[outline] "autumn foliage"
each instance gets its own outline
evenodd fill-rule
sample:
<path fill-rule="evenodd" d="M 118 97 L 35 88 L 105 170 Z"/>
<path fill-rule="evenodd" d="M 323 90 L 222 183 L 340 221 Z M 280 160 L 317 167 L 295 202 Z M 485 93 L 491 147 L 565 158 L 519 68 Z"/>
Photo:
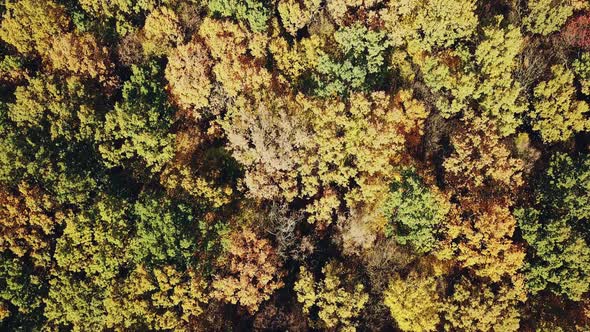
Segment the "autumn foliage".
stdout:
<path fill-rule="evenodd" d="M 586 331 L 590 330 L 590 7 L 588 0 L 328 0 L 2 0 L 0 7 L 0 331 Z"/>

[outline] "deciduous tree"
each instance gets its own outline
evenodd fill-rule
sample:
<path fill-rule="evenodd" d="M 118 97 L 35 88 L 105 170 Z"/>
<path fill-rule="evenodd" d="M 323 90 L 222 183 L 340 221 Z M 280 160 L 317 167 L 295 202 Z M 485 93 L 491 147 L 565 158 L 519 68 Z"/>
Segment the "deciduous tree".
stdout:
<path fill-rule="evenodd" d="M 409 245 L 419 254 L 426 253 L 437 247 L 439 232 L 443 226 L 450 208 L 447 198 L 435 188 L 429 188 L 419 176 L 411 170 L 402 172 L 400 181 L 394 181 L 391 186 L 391 190 L 384 204 L 384 212 L 390 223 L 386 231 L 394 235 L 397 242 L 403 245 Z"/>
<path fill-rule="evenodd" d="M 145 169 L 149 172 L 156 173 L 173 157 L 173 149 L 174 135 L 170 131 L 173 120 L 174 111 L 167 99 L 167 95 L 163 87 L 163 74 L 158 65 L 152 62 L 142 67 L 132 66 L 132 77 L 123 84 L 123 100 L 115 105 L 114 109 L 106 114 L 103 129 L 97 134 L 97 138 L 100 143 L 99 150 L 107 167 L 115 167 L 120 166 L 127 167 L 140 166 L 135 169 Z"/>
<path fill-rule="evenodd" d="M 210 295 L 214 297 L 229 303 L 238 304 L 244 307 L 251 313 L 256 312 L 262 302 L 269 299 L 275 291 L 283 286 L 281 266 L 277 255 L 268 240 L 258 238 L 254 232 L 245 229 L 232 235 L 228 244 L 226 256 L 221 258 L 223 266 L 227 266 L 226 271 L 216 276 L 211 285 L 214 290 Z"/>
<path fill-rule="evenodd" d="M 561 65 L 556 65 L 551 68 L 552 78 L 546 81 L 539 83 L 534 89 L 533 112 L 530 113 L 530 120 L 534 130 L 539 132 L 544 142 L 549 143 L 554 143 L 560 141 L 566 141 L 578 132 L 588 129 L 590 123 L 585 114 L 589 109 L 588 104 L 584 101 L 578 101 L 575 96 L 577 88 L 573 85 L 574 75 L 571 70 Z"/>
<path fill-rule="evenodd" d="M 301 267 L 299 273 L 299 277 L 295 284 L 294 289 L 297 294 L 297 299 L 303 306 L 303 310 L 305 314 L 309 315 L 311 310 L 315 308 L 318 312 L 318 316 L 319 320 L 314 322 L 312 317 L 307 317 L 319 328 L 325 328 L 329 329 L 338 328 L 346 331 L 356 331 L 355 322 L 361 313 L 368 301 L 368 295 L 364 290 L 364 285 L 360 283 L 354 283 L 347 285 L 346 275 L 342 269 L 335 262 L 331 262 L 322 268 L 323 278 L 318 281 L 314 277 L 305 267 Z"/>
<path fill-rule="evenodd" d="M 198 119 L 201 117 L 200 110 L 210 104 L 208 99 L 212 89 L 212 84 L 210 74 L 213 65 L 206 48 L 201 42 L 194 40 L 173 50 L 169 56 L 165 74 L 167 80 L 170 88 L 170 92 L 176 104 L 182 109 L 187 111 L 193 118 Z"/>
<path fill-rule="evenodd" d="M 384 303 L 388 308 L 392 317 L 395 321 L 401 330 L 418 332 L 435 331 L 440 322 L 439 314 L 442 302 L 437 289 L 437 279 L 432 276 L 421 275 L 414 271 L 403 277 L 398 274 L 394 275 L 390 280 L 388 289 L 384 293 Z"/>
<path fill-rule="evenodd" d="M 18 1 L 6 1 L 6 11 L 3 15 L 2 22 L 0 26 L 0 38 L 12 45 L 21 53 L 27 55 L 32 55 L 36 54 L 45 55 L 53 46 L 54 38 L 59 36 L 67 31 L 69 23 L 64 7 L 51 0 L 46 1 L 42 0 L 18 0 Z"/>

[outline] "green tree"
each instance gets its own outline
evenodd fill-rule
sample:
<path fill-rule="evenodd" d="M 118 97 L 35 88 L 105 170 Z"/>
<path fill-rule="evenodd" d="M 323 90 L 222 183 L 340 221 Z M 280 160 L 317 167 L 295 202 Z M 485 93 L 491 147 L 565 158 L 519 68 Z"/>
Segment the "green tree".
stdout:
<path fill-rule="evenodd" d="M 142 194 L 134 206 L 133 211 L 136 233 L 129 243 L 130 259 L 139 264 L 160 264 L 164 262 L 174 263 L 185 267 L 191 260 L 196 249 L 196 238 L 199 233 L 199 225 L 190 207 L 174 201 L 159 193 L 146 193 Z"/>
<path fill-rule="evenodd" d="M 546 289 L 568 297 L 573 300 L 580 300 L 581 296 L 590 289 L 590 247 L 585 238 L 587 229 L 585 224 L 590 216 L 589 204 L 590 200 L 590 159 L 586 158 L 574 159 L 565 154 L 558 153 L 552 156 L 549 167 L 543 176 L 535 192 L 536 198 L 534 205 L 516 210 L 523 236 L 529 245 L 529 257 L 527 268 L 528 285 L 533 294 Z"/>
<path fill-rule="evenodd" d="M 429 188 L 419 176 L 413 170 L 407 170 L 401 173 L 401 180 L 392 183 L 391 190 L 384 204 L 384 212 L 390 223 L 386 229 L 389 234 L 393 233 L 397 242 L 403 245 L 409 245 L 419 254 L 427 253 L 436 247 L 438 242 L 437 235 L 443 225 L 450 206 L 444 195 L 433 188 Z"/>
<path fill-rule="evenodd" d="M 15 91 L 15 102 L 2 110 L 5 123 L 0 146 L 4 153 L 0 156 L 0 180 L 14 188 L 23 181 L 30 183 L 37 183 L 60 203 L 76 204 L 87 200 L 102 178 L 104 173 L 99 161 L 93 137 L 99 122 L 100 113 L 96 104 L 97 91 L 89 88 L 78 79 L 73 77 L 64 79 L 57 76 L 41 75 L 30 79 L 28 85 L 19 87 Z"/>
<path fill-rule="evenodd" d="M 384 32 L 370 30 L 358 23 L 352 26 L 342 28 L 334 33 L 334 37 L 337 47 L 333 56 L 326 54 L 318 58 L 314 80 L 316 85 L 315 94 L 324 97 L 346 95 L 354 91 L 367 91 L 379 85 L 383 79 L 386 71 L 385 61 L 386 51 L 389 45 Z"/>
<path fill-rule="evenodd" d="M 174 148 L 173 144 L 175 135 L 170 132 L 174 111 L 167 98 L 163 83 L 163 74 L 161 68 L 156 63 L 152 62 L 142 67 L 132 66 L 132 74 L 130 79 L 124 83 L 122 93 L 123 100 L 115 105 L 114 109 L 106 114 L 103 129 L 97 134 L 97 138 L 100 143 L 99 150 L 104 160 L 106 166 L 110 168 L 120 166 L 137 170 L 146 169 L 153 174 L 159 172 L 167 161 L 173 157 Z"/>
<path fill-rule="evenodd" d="M 208 0 L 207 4 L 209 9 L 212 13 L 221 15 L 223 17 L 232 17 L 241 21 L 247 21 L 253 32 L 260 32 L 266 30 L 268 21 L 270 17 L 270 10 L 265 5 L 263 1 L 257 0 Z"/>
<path fill-rule="evenodd" d="M 523 237 L 530 246 L 530 258 L 525 270 L 528 280 L 528 286 L 532 294 L 548 289 L 557 294 L 564 295 L 575 301 L 581 299 L 582 295 L 590 289 L 590 249 L 583 236 L 563 219 L 551 219 L 543 221 L 541 212 L 534 209 L 516 210 L 519 218 L 519 225 L 523 233 Z"/>
<path fill-rule="evenodd" d="M 580 55 L 580 57 L 573 62 L 572 65 L 573 70 L 576 75 L 581 86 L 581 92 L 586 95 L 590 97 L 590 52 L 585 52 Z"/>
<path fill-rule="evenodd" d="M 42 319 L 42 301 L 45 294 L 46 282 L 40 275 L 36 275 L 34 270 L 25 259 L 15 257 L 6 253 L 0 253 L 0 327 L 9 328 L 9 326 L 3 326 L 1 321 L 10 319 L 12 328 L 19 328 L 23 330 L 32 330 L 40 327 Z"/>

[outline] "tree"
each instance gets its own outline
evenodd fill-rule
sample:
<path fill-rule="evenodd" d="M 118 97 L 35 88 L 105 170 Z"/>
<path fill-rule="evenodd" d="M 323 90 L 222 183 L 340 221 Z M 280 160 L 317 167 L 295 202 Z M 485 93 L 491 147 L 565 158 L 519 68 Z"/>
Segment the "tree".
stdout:
<path fill-rule="evenodd" d="M 173 50 L 168 58 L 168 63 L 165 72 L 166 78 L 170 87 L 170 92 L 176 104 L 182 109 L 187 111 L 193 118 L 198 119 L 201 117 L 200 110 L 210 104 L 208 99 L 212 89 L 212 85 L 210 75 L 213 64 L 204 45 L 198 41 L 192 41 L 187 44 L 182 45 Z"/>
<path fill-rule="evenodd" d="M 314 79 L 316 86 L 315 93 L 321 97 L 346 96 L 351 92 L 371 90 L 382 81 L 386 70 L 384 66 L 385 60 L 385 53 L 389 45 L 384 32 L 372 31 L 360 24 L 356 24 L 350 27 L 344 27 L 334 33 L 334 39 L 337 46 L 334 57 L 326 54 L 319 57 L 315 71 Z"/>
<path fill-rule="evenodd" d="M 590 12 L 585 14 L 576 16 L 569 20 L 569 21 L 563 30 L 561 34 L 567 44 L 571 46 L 583 49 L 590 52 Z"/>
<path fill-rule="evenodd" d="M 530 246 L 530 258 L 525 270 L 528 280 L 527 284 L 532 294 L 535 294 L 546 289 L 550 290 L 557 294 L 565 295 L 572 300 L 577 301 L 589 290 L 590 280 L 590 262 L 588 258 L 590 254 L 590 248 L 582 236 L 563 219 L 554 219 L 540 223 L 541 212 L 534 209 L 517 210 L 519 225 L 523 233 L 523 237 Z"/>
<path fill-rule="evenodd" d="M 182 272 L 169 265 L 158 267 L 151 270 L 142 265 L 138 265 L 125 280 L 113 282 L 104 301 L 106 311 L 105 326 L 119 330 L 148 328 L 162 330 L 187 330 L 204 311 L 209 296 L 205 292 L 206 283 L 193 271 Z"/>
<path fill-rule="evenodd" d="M 28 85 L 16 87 L 15 95 L 16 99 L 15 103 L 9 105 L 8 116 L 19 127 L 31 130 L 40 129 L 46 131 L 55 142 L 63 139 L 68 142 L 81 141 L 87 141 L 92 139 L 98 126 L 100 113 L 96 112 L 95 102 L 92 98 L 92 91 L 80 80 L 74 77 L 63 79 L 58 76 L 40 76 L 29 79 Z"/>
<path fill-rule="evenodd" d="M 581 92 L 586 95 L 590 97 L 590 52 L 585 52 L 577 59 L 573 62 L 572 66 L 575 73 L 581 86 Z"/>
<path fill-rule="evenodd" d="M 478 79 L 475 73 L 465 70 L 458 70 L 471 56 L 465 48 L 459 48 L 447 51 L 440 56 L 430 55 L 423 55 L 418 50 L 414 50 L 419 45 L 412 45 L 408 47 L 413 50 L 416 54 L 411 54 L 414 62 L 419 66 L 422 73 L 424 82 L 434 94 L 435 98 L 434 104 L 443 117 L 449 118 L 457 114 L 465 113 L 469 114 L 474 112 L 470 108 L 471 98 L 479 95 L 476 92 L 478 84 Z"/>
<path fill-rule="evenodd" d="M 574 8 L 571 1 L 560 0 L 556 1 L 550 0 L 528 0 L 527 5 L 529 13 L 523 20 L 523 25 L 528 31 L 542 35 L 546 35 L 558 31 L 566 22 L 569 17 L 573 14 Z"/>
<path fill-rule="evenodd" d="M 322 38 L 316 35 L 294 41 L 292 45 L 284 38 L 277 34 L 269 43 L 269 50 L 275 62 L 275 66 L 286 79 L 294 85 L 298 84 L 304 75 L 308 75 L 318 66 L 320 57 L 325 55 L 324 49 L 326 41 Z"/>
<path fill-rule="evenodd" d="M 512 25 L 502 28 L 502 18 L 496 18 L 491 25 L 483 27 L 483 34 L 474 51 L 462 43 L 451 49 L 428 55 L 423 54 L 416 43 L 415 39 L 409 40 L 408 50 L 414 63 L 420 67 L 424 82 L 434 94 L 434 103 L 440 113 L 446 118 L 456 115 L 464 114 L 470 117 L 485 117 L 495 122 L 501 136 L 507 136 L 515 133 L 522 121 L 521 116 L 528 108 L 523 88 L 513 75 L 519 64 L 518 59 L 524 44 L 524 40 L 518 28 Z"/>
<path fill-rule="evenodd" d="M 445 178 L 448 183 L 453 186 L 453 190 L 464 195 L 475 195 L 478 191 L 487 190 L 498 193 L 510 193 L 523 184 L 522 173 L 523 164 L 521 160 L 512 157 L 509 149 L 501 143 L 494 122 L 481 118 L 476 119 L 457 130 L 451 138 L 454 151 L 444 162 Z"/>
<path fill-rule="evenodd" d="M 229 240 L 226 254 L 220 262 L 221 266 L 227 266 L 225 273 L 216 276 L 211 285 L 213 289 L 211 296 L 229 303 L 238 304 L 244 307 L 251 313 L 255 313 L 263 301 L 268 300 L 275 291 L 283 286 L 281 266 L 279 258 L 267 239 L 258 239 L 254 232 L 245 229 L 232 235 Z"/>
<path fill-rule="evenodd" d="M 524 288 L 524 282 L 523 278 L 513 279 L 511 283 L 506 281 L 495 284 L 481 280 L 473 280 L 463 277 L 452 285 L 451 295 L 446 300 L 445 305 L 441 308 L 444 314 L 445 322 L 444 328 L 451 330 L 461 330 L 468 329 L 480 331 L 518 331 L 520 323 L 520 314 L 517 306 L 527 298 Z"/>
<path fill-rule="evenodd" d="M 292 36 L 296 36 L 297 32 L 308 24 L 319 10 L 321 2 L 317 0 L 306 0 L 301 3 L 291 0 L 283 0 L 278 2 L 278 11 L 284 27 Z"/>
<path fill-rule="evenodd" d="M 478 23 L 478 19 L 475 14 L 476 4 L 473 0 L 450 1 L 440 0 L 427 0 L 423 8 L 418 9 L 415 23 L 418 29 L 422 32 L 423 36 L 421 41 L 425 50 L 429 51 L 433 48 L 441 47 L 444 48 L 452 46 L 456 41 L 468 38 L 474 33 Z"/>
<path fill-rule="evenodd" d="M 4 84 L 9 83 L 7 84 L 18 85 L 23 83 L 28 77 L 27 69 L 24 66 L 24 59 L 20 57 L 12 55 L 5 55 L 0 62 L 0 81 Z"/>
<path fill-rule="evenodd" d="M 311 321 L 319 328 L 326 328 L 328 329 L 339 328 L 343 330 L 355 331 L 355 321 L 359 316 L 368 301 L 369 297 L 364 291 L 364 285 L 360 283 L 346 285 L 347 281 L 341 279 L 345 271 L 334 262 L 326 264 L 322 269 L 323 279 L 317 281 L 312 274 L 304 266 L 300 267 L 299 275 L 298 279 L 295 283 L 294 289 L 297 294 L 297 299 L 303 306 L 303 312 L 309 316 L 311 308 L 318 310 L 318 316 L 319 320 L 317 322 Z M 308 316 L 308 320 L 312 318 Z"/>
<path fill-rule="evenodd" d="M 88 33 L 81 34 L 75 33 L 65 33 L 55 37 L 51 49 L 47 51 L 47 56 L 54 70 L 69 73 L 83 77 L 93 78 L 110 86 L 114 84 L 114 79 L 112 76 L 113 65 L 110 61 L 107 48 L 99 45 L 94 36 Z"/>
<path fill-rule="evenodd" d="M 84 11 L 93 17 L 111 26 L 112 23 L 108 24 L 109 20 L 114 19 L 114 26 L 116 31 L 123 36 L 131 32 L 137 28 L 135 24 L 146 13 L 150 12 L 159 5 L 165 5 L 176 1 L 174 0 L 146 0 L 142 1 L 126 0 L 79 0 L 80 6 Z"/>
<path fill-rule="evenodd" d="M 227 95 L 234 98 L 245 92 L 253 93 L 270 88 L 271 74 L 264 66 L 266 38 L 260 34 L 253 34 L 239 25 L 226 20 L 222 21 L 206 18 L 200 26 L 199 34 L 203 39 L 216 63 L 212 69 L 217 82 L 221 83 Z"/>
<path fill-rule="evenodd" d="M 409 245 L 419 254 L 427 253 L 438 246 L 438 234 L 446 218 L 450 206 L 445 196 L 434 188 L 429 188 L 419 176 L 411 170 L 402 172 L 400 181 L 392 182 L 391 191 L 384 204 L 384 212 L 390 223 L 386 231 L 394 236 L 397 242 L 403 245 Z"/>
<path fill-rule="evenodd" d="M 68 211 L 64 213 L 64 225 L 63 234 L 56 240 L 55 252 L 53 256 L 59 269 L 71 273 L 83 273 L 93 284 L 104 287 L 119 274 L 120 270 L 127 262 L 126 258 L 128 249 L 131 230 L 130 210 L 129 203 L 116 197 L 103 196 L 99 198 L 94 205 L 79 213 Z"/>
<path fill-rule="evenodd" d="M 112 17 L 119 13 L 117 12 L 130 13 L 144 11 L 148 11 L 154 8 L 157 3 L 155 0 L 148 0 L 140 2 L 135 2 L 131 0 L 117 0 L 113 1 L 103 0 L 80 0 L 80 4 L 84 10 L 94 15 Z"/>
<path fill-rule="evenodd" d="M 132 66 L 132 77 L 124 83 L 122 92 L 123 100 L 115 105 L 114 109 L 106 114 L 103 128 L 97 135 L 97 139 L 100 143 L 99 150 L 106 166 L 110 168 L 119 166 L 140 169 L 145 169 L 150 173 L 158 173 L 173 156 L 173 147 L 174 135 L 170 131 L 173 120 L 174 111 L 168 100 L 162 84 L 163 78 L 162 72 L 158 65 L 152 62 L 142 67 Z"/>
<path fill-rule="evenodd" d="M 518 57 L 523 47 L 524 41 L 519 29 L 511 25 L 504 29 L 499 28 L 502 21 L 498 20 L 495 26 L 484 28 L 484 38 L 479 44 L 475 52 L 475 61 L 480 68 L 480 82 L 475 95 L 479 97 L 479 106 L 486 115 L 496 120 L 500 136 L 507 136 L 515 133 L 522 121 L 519 116 L 527 111 L 528 105 L 523 96 L 523 89 L 518 81 L 512 76 L 518 65 Z"/>
<path fill-rule="evenodd" d="M 21 258 L 15 257 L 6 253 L 0 253 L 0 307 L 2 307 L 0 318 L 0 324 L 5 320 L 12 320 L 12 326 L 24 329 L 34 329 L 39 328 L 42 317 L 42 304 L 45 293 L 46 282 L 42 275 L 37 275 L 33 269 Z"/>
<path fill-rule="evenodd" d="M 558 153 L 552 156 L 549 167 L 536 188 L 536 198 L 533 206 L 525 206 L 516 211 L 523 237 L 529 245 L 529 257 L 526 270 L 531 293 L 535 294 L 546 289 L 558 294 L 564 295 L 575 301 L 580 300 L 581 296 L 590 289 L 590 247 L 584 238 L 583 225 L 590 215 L 588 207 L 590 182 L 590 160 L 586 158 L 575 160 L 565 154 Z"/>
<path fill-rule="evenodd" d="M 471 269 L 478 276 L 482 278 L 488 278 L 493 282 L 498 282 L 503 278 L 518 278 L 524 263 L 525 253 L 523 249 L 512 240 L 517 222 L 505 202 L 480 202 L 479 205 L 464 203 L 460 211 L 452 210 L 452 216 L 447 224 L 448 229 L 446 241 L 446 250 L 450 250 L 450 253 L 441 250 L 438 255 L 450 257 L 457 260 L 463 267 Z"/>
<path fill-rule="evenodd" d="M 266 30 L 268 21 L 270 17 L 270 13 L 269 9 L 265 7 L 265 3 L 258 0 L 209 0 L 207 3 L 210 11 L 225 17 L 233 17 L 238 20 L 242 20 L 247 21 L 253 32 L 260 32 Z"/>
<path fill-rule="evenodd" d="M 557 153 L 551 157 L 551 161 L 545 175 L 541 179 L 544 186 L 541 191 L 537 193 L 537 200 L 553 213 L 573 221 L 580 221 L 590 219 L 590 195 L 588 195 L 590 188 L 590 158 L 583 156 L 574 159 L 566 154 L 562 153 Z"/>
<path fill-rule="evenodd" d="M 574 76 L 572 71 L 561 65 L 556 65 L 551 68 L 552 78 L 547 81 L 540 82 L 534 89 L 534 100 L 533 104 L 534 110 L 530 114 L 530 120 L 534 130 L 538 131 L 545 143 L 554 143 L 560 141 L 565 141 L 572 137 L 575 133 L 586 130 L 589 125 L 585 115 L 589 108 L 587 102 L 575 100 L 576 89 L 573 84 Z"/>
<path fill-rule="evenodd" d="M 271 92 L 263 91 L 252 102 L 239 97 L 234 105 L 228 105 L 228 112 L 222 120 L 221 125 L 227 136 L 233 157 L 244 166 L 246 172 L 244 181 L 253 195 L 262 198 L 271 198 L 284 197 L 291 201 L 297 193 L 296 166 L 301 164 L 302 154 L 298 149 L 303 147 L 310 138 L 294 108 L 288 106 L 291 101 L 283 97 L 277 96 Z"/>
<path fill-rule="evenodd" d="M 16 101 L 7 108 L 2 105 L 1 116 L 5 124 L 0 145 L 0 181 L 15 188 L 22 182 L 35 183 L 49 193 L 57 203 L 78 204 L 88 200 L 98 183 L 103 180 L 104 170 L 100 165 L 92 139 L 97 125 L 95 114 L 95 101 L 86 94 L 91 92 L 76 78 L 64 82 L 53 76 L 42 76 L 30 79 L 30 84 L 25 87 L 19 87 L 15 92 Z"/>
<path fill-rule="evenodd" d="M 299 95 L 292 97 L 275 98 L 270 92 L 260 93 L 258 100 L 237 99 L 221 123 L 228 137 L 234 157 L 246 167 L 246 182 L 252 194 L 266 198 L 284 197 L 289 202 L 296 197 L 307 198 L 319 198 L 307 208 L 312 215 L 310 222 L 331 223 L 333 211 L 341 204 L 334 188 L 342 188 L 346 192 L 344 199 L 349 206 L 362 203 L 369 205 L 378 201 L 388 190 L 388 185 L 394 173 L 394 165 L 399 162 L 406 143 L 406 136 L 421 136 L 425 118 L 428 113 L 422 103 L 413 98 L 413 91 L 403 90 L 394 97 L 379 92 L 368 95 L 358 93 L 350 96 L 346 103 L 334 100 L 325 100 Z"/>
<path fill-rule="evenodd" d="M 44 55 L 51 49 L 55 37 L 59 36 L 67 31 L 69 23 L 64 7 L 51 0 L 46 1 L 42 0 L 18 0 L 18 1 L 6 1 L 6 11 L 3 15 L 2 22 L 0 28 L 0 38 L 12 45 L 21 53 L 25 55 L 33 55 L 35 54 Z"/>
<path fill-rule="evenodd" d="M 103 302 L 104 298 L 104 289 L 97 286 L 87 279 L 83 278 L 78 278 L 67 271 L 59 269 L 53 271 L 49 283 L 49 291 L 47 297 L 44 298 L 44 316 L 46 317 L 48 325 L 56 329 L 61 328 L 68 328 L 74 331 L 101 330 L 105 328 L 104 319 L 106 313 Z"/>
<path fill-rule="evenodd" d="M 389 283 L 389 286 L 383 295 L 383 301 L 390 311 L 391 316 L 396 322 L 398 327 L 404 331 L 413 331 L 418 332 L 435 331 L 440 322 L 439 313 L 442 301 L 439 297 L 437 290 L 437 278 L 430 276 L 425 276 L 412 271 L 405 278 L 397 274 L 392 277 Z"/>
<path fill-rule="evenodd" d="M 175 156 L 166 167 L 160 177 L 160 182 L 166 189 L 169 196 L 203 205 L 208 202 L 213 208 L 219 208 L 231 202 L 237 180 L 240 174 L 237 163 L 226 150 L 216 144 L 199 129 L 192 126 L 176 133 Z M 188 114 L 189 119 L 193 116 Z"/>
<path fill-rule="evenodd" d="M 27 258 L 37 267 L 46 267 L 50 265 L 51 258 L 50 251 L 53 242 L 52 238 L 61 222 L 59 213 L 55 213 L 55 203 L 47 193 L 37 187 L 33 187 L 25 183 L 20 183 L 18 193 L 12 193 L 6 189 L 0 191 L 0 252 L 10 251 L 13 255 L 23 260 Z"/>
<path fill-rule="evenodd" d="M 190 206 L 176 202 L 159 193 L 146 192 L 142 194 L 134 206 L 133 215 L 136 221 L 135 225 L 136 231 L 129 244 L 129 258 L 137 264 L 145 264 L 149 266 L 165 263 L 176 264 L 180 267 L 188 266 L 192 261 L 196 246 L 196 238 L 199 233 L 199 223 Z"/>
<path fill-rule="evenodd" d="M 151 12 L 146 18 L 144 26 L 142 31 L 144 39 L 142 43 L 143 50 L 146 55 L 150 55 L 159 56 L 166 55 L 178 45 L 183 42 L 183 35 L 178 17 L 174 11 L 166 7 L 159 7 Z"/>

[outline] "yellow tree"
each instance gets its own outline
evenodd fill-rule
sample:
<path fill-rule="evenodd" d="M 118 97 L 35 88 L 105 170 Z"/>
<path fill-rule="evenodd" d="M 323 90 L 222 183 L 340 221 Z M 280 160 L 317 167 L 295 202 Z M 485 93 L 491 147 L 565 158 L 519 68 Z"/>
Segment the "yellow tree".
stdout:
<path fill-rule="evenodd" d="M 48 50 L 47 56 L 54 70 L 69 73 L 83 77 L 87 77 L 97 79 L 101 82 L 109 83 L 111 86 L 114 82 L 112 75 L 113 65 L 110 61 L 107 48 L 99 45 L 94 36 L 88 33 L 79 34 L 77 33 L 65 33 L 56 36 L 52 44 L 52 48 Z"/>
<path fill-rule="evenodd" d="M 543 35 L 547 35 L 560 30 L 567 20 L 573 13 L 575 8 L 575 1 L 563 0 L 528 0 L 527 3 L 528 11 L 528 15 L 524 17 L 523 24 L 526 29 L 531 32 Z"/>
<path fill-rule="evenodd" d="M 278 5 L 278 11 L 285 28 L 292 36 L 296 36 L 297 32 L 308 24 L 316 13 L 318 12 L 322 1 L 316 0 L 306 0 L 301 2 L 290 0 L 281 0 Z"/>
<path fill-rule="evenodd" d="M 445 304 L 441 307 L 445 320 L 444 330 L 502 331 L 500 332 L 518 331 L 520 324 L 520 315 L 518 307 L 526 298 L 524 279 L 518 278 L 511 281 L 504 281 L 497 283 L 491 283 L 485 280 L 471 280 L 466 277 L 463 277 L 452 286 L 451 295 L 445 300 Z"/>
<path fill-rule="evenodd" d="M 449 1 L 443 0 L 427 0 L 423 9 L 417 11 L 416 23 L 417 27 L 423 34 L 422 42 L 425 49 L 429 50 L 436 47 L 450 47 L 458 40 L 468 38 L 474 33 L 478 23 L 478 19 L 475 13 L 476 5 L 476 1 L 472 0 Z"/>
<path fill-rule="evenodd" d="M 574 75 L 571 70 L 562 65 L 556 65 L 551 68 L 552 76 L 550 80 L 539 83 L 534 89 L 534 93 L 533 110 L 530 114 L 530 120 L 534 130 L 539 132 L 542 138 L 545 143 L 554 143 L 560 141 L 565 141 L 572 137 L 575 133 L 586 130 L 590 127 L 590 122 L 585 115 L 589 110 L 589 105 L 584 101 L 575 100 L 576 88 L 574 84 Z"/>
<path fill-rule="evenodd" d="M 233 167 L 237 167 L 230 159 L 228 153 L 218 147 L 210 148 L 213 143 L 212 139 L 207 138 L 195 125 L 176 133 L 174 158 L 167 164 L 160 177 L 160 182 L 166 189 L 170 196 L 186 198 L 195 202 L 207 202 L 216 209 L 230 202 L 233 191 L 232 186 L 234 178 L 224 176 L 234 171 Z"/>
<path fill-rule="evenodd" d="M 214 77 L 223 87 L 226 93 L 231 97 L 236 97 L 241 93 L 258 91 L 270 88 L 271 74 L 263 66 L 265 57 L 266 39 L 263 35 L 251 33 L 239 25 L 227 20 L 222 21 L 206 18 L 200 26 L 199 34 L 203 39 L 216 63 L 213 68 Z"/>
<path fill-rule="evenodd" d="M 20 0 L 15 2 L 11 1 L 6 1 L 6 11 L 3 15 L 2 22 L 0 28 L 0 38 L 12 45 L 21 53 L 28 55 L 36 53 L 42 55 L 51 50 L 54 38 L 65 33 L 69 25 L 69 20 L 66 14 L 64 7 L 51 0 Z"/>
<path fill-rule="evenodd" d="M 368 294 L 364 290 L 364 285 L 360 283 L 355 283 L 351 284 L 341 278 L 346 277 L 345 271 L 333 261 L 322 268 L 323 279 L 317 281 L 310 271 L 301 266 L 298 279 L 295 283 L 294 289 L 297 294 L 297 299 L 303 306 L 303 310 L 305 314 L 309 315 L 312 308 L 317 309 L 319 321 L 315 321 L 310 317 L 307 318 L 313 321 L 311 323 L 319 328 L 332 329 L 337 328 L 343 331 L 355 331 L 356 319 L 359 317 L 369 298 Z"/>
<path fill-rule="evenodd" d="M 487 277 L 494 282 L 498 282 L 504 277 L 510 278 L 518 276 L 524 264 L 525 253 L 523 248 L 515 243 L 512 239 L 516 225 L 516 220 L 505 202 L 487 202 L 477 205 L 464 203 L 460 210 L 454 209 L 447 227 L 446 240 L 446 249 L 441 250 L 438 254 L 456 259 L 464 267 L 473 270 L 475 274 L 483 278 Z M 466 216 L 462 218 L 459 214 Z"/>
<path fill-rule="evenodd" d="M 523 96 L 523 89 L 520 84 L 513 76 L 518 64 L 518 57 L 524 45 L 524 40 L 518 28 L 510 25 L 505 29 L 499 28 L 502 21 L 498 20 L 495 26 L 484 27 L 484 38 L 477 47 L 474 55 L 478 68 L 479 83 L 475 94 L 478 98 L 481 111 L 487 116 L 496 120 L 500 136 L 507 136 L 515 133 L 517 128 L 521 123 L 520 116 L 528 110 L 528 104 Z"/>
<path fill-rule="evenodd" d="M 200 115 L 199 110 L 209 105 L 209 97 L 212 87 L 210 75 L 213 64 L 204 45 L 196 39 L 186 44 L 180 46 L 173 50 L 168 58 L 168 63 L 165 72 L 165 76 L 168 82 L 170 92 L 176 104 L 195 119 L 199 119 Z"/>
<path fill-rule="evenodd" d="M 50 253 L 52 242 L 51 238 L 61 221 L 60 214 L 54 215 L 55 204 L 49 195 L 39 188 L 22 183 L 19 186 L 19 192 L 15 194 L 6 189 L 0 190 L 0 252 L 9 251 L 20 258 L 27 256 L 31 258 L 34 265 L 41 267 L 48 266 L 51 260 Z"/>
<path fill-rule="evenodd" d="M 515 189 L 523 184 L 522 174 L 523 162 L 511 156 L 511 151 L 501 142 L 494 122 L 483 118 L 475 118 L 457 129 L 451 138 L 454 151 L 444 162 L 445 178 L 455 191 L 464 195 L 473 195 L 483 191 L 489 191 L 497 193 L 513 193 Z"/>
<path fill-rule="evenodd" d="M 390 281 L 389 286 L 383 294 L 384 298 L 383 302 L 390 311 L 391 316 L 396 322 L 398 327 L 403 331 L 424 332 L 436 330 L 440 322 L 439 314 L 442 301 L 437 290 L 437 279 L 433 276 L 428 276 L 412 271 L 405 278 L 398 274 L 394 275 Z"/>
<path fill-rule="evenodd" d="M 140 329 L 146 326 L 160 330 L 187 330 L 204 311 L 209 298 L 205 291 L 206 283 L 198 276 L 196 272 L 191 270 L 184 272 L 177 270 L 174 266 L 166 265 L 150 269 L 142 265 L 138 265 L 125 280 L 113 280 L 112 285 L 108 288 L 104 303 L 106 314 L 104 318 L 104 324 L 109 328 L 119 330 Z"/>
<path fill-rule="evenodd" d="M 166 7 L 159 7 L 152 11 L 146 18 L 144 26 L 142 30 L 143 36 L 143 40 L 142 44 L 144 53 L 148 55 L 160 56 L 168 54 L 175 47 L 183 42 L 183 35 L 178 17 L 174 11 Z"/>

